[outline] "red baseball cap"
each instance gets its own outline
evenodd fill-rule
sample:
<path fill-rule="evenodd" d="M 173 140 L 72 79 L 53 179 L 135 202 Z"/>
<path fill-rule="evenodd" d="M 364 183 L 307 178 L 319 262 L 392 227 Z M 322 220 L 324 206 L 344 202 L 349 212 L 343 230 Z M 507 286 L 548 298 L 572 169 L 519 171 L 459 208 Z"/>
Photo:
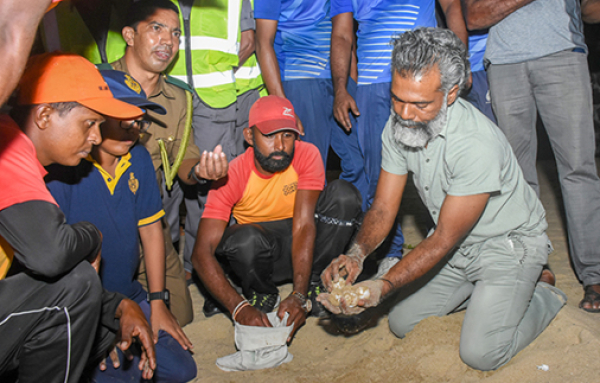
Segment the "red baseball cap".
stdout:
<path fill-rule="evenodd" d="M 28 62 L 23 75 L 19 83 L 17 101 L 17 105 L 32 105 L 46 103 L 76 102 L 100 114 L 123 120 L 133 119 L 145 114 L 140 108 L 125 102 L 115 99 L 107 84 L 98 70 L 92 63 L 80 56 L 68 53 L 54 52 L 32 56 Z"/>
<path fill-rule="evenodd" d="M 297 126 L 295 114 L 293 107 L 290 101 L 284 98 L 274 95 L 269 95 L 258 99 L 251 108 L 249 114 L 249 127 L 256 126 L 262 134 L 267 135 L 275 133 L 284 130 L 290 130 L 300 134 L 300 131 Z"/>

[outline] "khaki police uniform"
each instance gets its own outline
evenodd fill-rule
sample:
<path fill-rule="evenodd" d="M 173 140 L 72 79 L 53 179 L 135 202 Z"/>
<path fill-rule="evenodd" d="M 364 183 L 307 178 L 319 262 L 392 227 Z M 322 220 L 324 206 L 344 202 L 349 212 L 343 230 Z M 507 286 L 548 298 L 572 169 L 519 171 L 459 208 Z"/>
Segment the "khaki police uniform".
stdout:
<path fill-rule="evenodd" d="M 148 131 L 140 136 L 140 142 L 150 153 L 157 176 L 163 195 L 163 201 L 165 196 L 164 177 L 158 139 L 162 139 L 165 143 L 169 161 L 172 166 L 179 151 L 185 129 L 185 124 L 187 112 L 186 85 L 176 80 L 171 79 L 162 74 L 154 91 L 148 99 L 164 107 L 167 111 L 167 115 L 159 115 L 148 109 L 147 114 L 152 123 Z M 192 321 L 193 315 L 191 299 L 185 279 L 185 273 L 178 254 L 173 245 L 171 237 L 169 224 L 163 219 L 166 259 L 166 288 L 170 291 L 171 299 L 171 311 L 182 326 Z M 199 159 L 201 153 L 191 138 L 185 153 L 184 159 Z M 147 288 L 147 283 L 144 260 L 142 256 L 138 280 Z M 129 73 L 124 58 L 110 64 L 114 69 Z"/>

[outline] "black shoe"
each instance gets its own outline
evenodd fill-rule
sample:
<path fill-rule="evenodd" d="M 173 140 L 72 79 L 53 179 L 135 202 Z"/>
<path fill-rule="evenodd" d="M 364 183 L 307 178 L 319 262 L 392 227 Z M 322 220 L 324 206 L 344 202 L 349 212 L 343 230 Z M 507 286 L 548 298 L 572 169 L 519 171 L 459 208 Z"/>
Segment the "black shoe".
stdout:
<path fill-rule="evenodd" d="M 259 293 L 255 291 L 251 291 L 248 298 L 250 305 L 258 309 L 264 313 L 272 312 L 275 308 L 279 306 L 280 298 L 279 294 L 267 294 Z"/>
<path fill-rule="evenodd" d="M 312 308 L 309 314 L 310 315 L 316 318 L 324 318 L 329 316 L 329 311 L 316 299 L 319 294 L 326 291 L 320 282 L 316 283 L 311 283 L 308 294 L 307 298 L 311 300 Z"/>
<path fill-rule="evenodd" d="M 205 297 L 205 301 L 202 310 L 205 317 L 208 318 L 218 314 L 223 313 L 226 311 L 214 298 L 210 297 Z"/>

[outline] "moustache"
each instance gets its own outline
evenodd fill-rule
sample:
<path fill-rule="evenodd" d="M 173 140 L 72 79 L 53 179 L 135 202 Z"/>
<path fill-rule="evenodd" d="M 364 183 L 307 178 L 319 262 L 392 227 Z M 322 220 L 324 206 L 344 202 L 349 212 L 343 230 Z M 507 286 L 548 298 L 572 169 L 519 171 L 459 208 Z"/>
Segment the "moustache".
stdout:
<path fill-rule="evenodd" d="M 411 120 L 407 120 L 403 119 L 400 115 L 394 112 L 394 123 L 401 126 L 405 128 L 415 128 L 426 129 L 428 124 L 425 122 L 419 122 Z"/>

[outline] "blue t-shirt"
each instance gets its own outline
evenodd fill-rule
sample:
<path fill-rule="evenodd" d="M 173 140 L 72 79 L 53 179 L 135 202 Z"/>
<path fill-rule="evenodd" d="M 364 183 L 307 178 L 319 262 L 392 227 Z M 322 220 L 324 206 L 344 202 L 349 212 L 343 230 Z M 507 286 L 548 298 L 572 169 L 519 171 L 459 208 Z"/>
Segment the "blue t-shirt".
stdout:
<path fill-rule="evenodd" d="M 120 159 L 114 179 L 107 173 L 90 157 L 75 168 L 59 167 L 50 170 L 50 179 L 47 186 L 64 213 L 69 224 L 84 221 L 92 222 L 103 234 L 101 270 L 100 274 L 103 285 L 108 291 L 119 292 L 138 303 L 146 297 L 141 285 L 135 278 L 139 261 L 139 227 L 156 222 L 164 215 L 160 194 L 153 165 L 148 151 L 142 145 L 135 145 L 129 153 Z"/>
<path fill-rule="evenodd" d="M 484 70 L 484 56 L 488 35 L 487 31 L 478 31 L 474 32 L 470 32 L 468 37 L 469 49 L 469 59 L 471 67 L 471 71 L 475 72 Z"/>
<path fill-rule="evenodd" d="M 352 12 L 359 25 L 357 34 L 358 80 L 358 85 L 362 85 L 391 82 L 391 55 L 393 48 L 391 41 L 403 32 L 420 27 L 433 27 L 437 26 L 435 14 L 435 0 L 331 0 L 331 17 L 348 12 Z"/>
<path fill-rule="evenodd" d="M 328 0 L 261 0 L 255 1 L 254 17 L 258 19 L 278 20 L 278 25 L 274 43 L 274 49 L 279 63 L 282 81 L 313 78 L 331 78 L 329 61 L 331 34 L 331 20 L 329 14 L 330 5 Z"/>

